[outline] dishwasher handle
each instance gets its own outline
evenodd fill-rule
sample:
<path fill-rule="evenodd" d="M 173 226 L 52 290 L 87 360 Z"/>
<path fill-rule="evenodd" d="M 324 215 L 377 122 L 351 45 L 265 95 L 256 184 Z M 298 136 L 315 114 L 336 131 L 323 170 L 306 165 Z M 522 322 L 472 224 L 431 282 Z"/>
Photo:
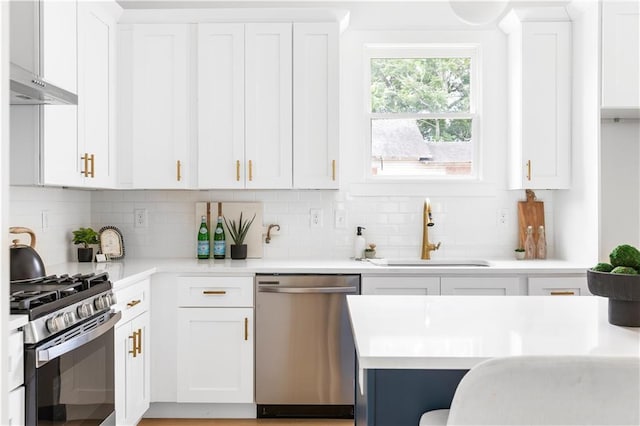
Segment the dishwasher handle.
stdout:
<path fill-rule="evenodd" d="M 320 294 L 343 293 L 350 293 L 357 294 L 357 287 L 271 287 L 264 286 L 266 287 L 258 287 L 258 292 L 281 293 L 309 294 L 315 294 L 322 293 Z"/>

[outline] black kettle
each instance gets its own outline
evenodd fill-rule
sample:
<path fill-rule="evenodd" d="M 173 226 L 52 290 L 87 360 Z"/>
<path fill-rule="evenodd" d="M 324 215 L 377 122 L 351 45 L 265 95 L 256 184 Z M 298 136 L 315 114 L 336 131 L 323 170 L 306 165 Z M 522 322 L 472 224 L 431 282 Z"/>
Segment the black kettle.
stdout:
<path fill-rule="evenodd" d="M 10 248 L 10 281 L 15 282 L 28 281 L 43 277 L 46 275 L 43 261 L 35 249 L 36 239 L 35 233 L 31 229 L 23 227 L 10 227 L 9 232 L 13 234 L 21 234 L 25 233 L 30 235 L 31 240 L 29 245 L 19 244 L 19 240 L 13 239 L 13 244 Z"/>

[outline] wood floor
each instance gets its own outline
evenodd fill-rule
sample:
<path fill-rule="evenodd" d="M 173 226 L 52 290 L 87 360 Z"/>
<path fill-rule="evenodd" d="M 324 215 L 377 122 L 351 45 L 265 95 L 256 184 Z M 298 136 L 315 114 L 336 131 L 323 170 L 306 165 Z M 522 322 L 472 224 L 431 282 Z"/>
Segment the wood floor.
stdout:
<path fill-rule="evenodd" d="M 137 426 L 256 426 L 260 425 L 269 426 L 291 426 L 295 425 L 308 426 L 353 426 L 353 420 L 325 419 L 214 419 L 143 419 Z"/>

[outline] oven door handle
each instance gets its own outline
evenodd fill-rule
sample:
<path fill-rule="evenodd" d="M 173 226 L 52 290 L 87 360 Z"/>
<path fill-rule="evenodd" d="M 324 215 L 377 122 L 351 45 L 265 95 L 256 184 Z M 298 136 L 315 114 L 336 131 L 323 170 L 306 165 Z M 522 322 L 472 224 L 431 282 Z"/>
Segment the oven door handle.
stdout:
<path fill-rule="evenodd" d="M 258 292 L 281 293 L 311 294 L 316 294 L 321 293 L 325 294 L 338 293 L 357 293 L 357 287 L 271 287 L 265 286 L 258 288 Z"/>
<path fill-rule="evenodd" d="M 111 315 L 109 320 L 87 333 L 80 335 L 53 347 L 37 351 L 37 363 L 36 368 L 39 368 L 50 361 L 74 350 L 98 338 L 115 326 L 116 323 L 118 322 L 122 315 L 119 310 Z"/>

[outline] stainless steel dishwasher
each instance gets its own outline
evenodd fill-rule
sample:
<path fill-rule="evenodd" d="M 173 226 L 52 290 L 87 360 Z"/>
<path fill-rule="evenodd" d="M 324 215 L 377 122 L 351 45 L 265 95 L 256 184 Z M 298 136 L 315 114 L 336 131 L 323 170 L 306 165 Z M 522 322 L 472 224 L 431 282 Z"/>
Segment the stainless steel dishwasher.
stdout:
<path fill-rule="evenodd" d="M 355 387 L 355 350 L 346 303 L 346 294 L 360 294 L 360 275 L 260 275 L 256 275 L 256 319 L 255 323 L 256 355 L 256 397 L 258 417 L 298 417 L 353 418 Z"/>

